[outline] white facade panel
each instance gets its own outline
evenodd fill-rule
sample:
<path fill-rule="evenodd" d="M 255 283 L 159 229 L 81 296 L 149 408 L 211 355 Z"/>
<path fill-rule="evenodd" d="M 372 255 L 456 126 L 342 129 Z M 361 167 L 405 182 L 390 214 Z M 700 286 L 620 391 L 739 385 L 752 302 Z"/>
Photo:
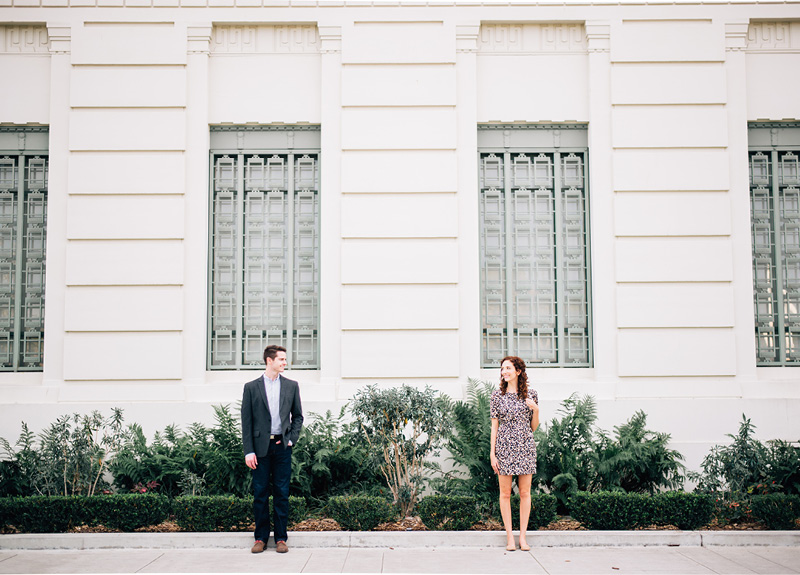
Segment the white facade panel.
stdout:
<path fill-rule="evenodd" d="M 179 285 L 183 283 L 183 265 L 184 249 L 181 241 L 159 240 L 109 240 L 105 241 L 69 241 L 66 246 L 66 282 L 68 286 L 119 285 Z"/>
<path fill-rule="evenodd" d="M 456 241 L 436 239 L 388 239 L 382 240 L 347 240 L 342 244 L 341 267 L 342 284 L 421 284 L 458 283 L 458 245 Z"/>
<path fill-rule="evenodd" d="M 2 113 L 2 122 L 13 123 L 33 123 L 48 124 L 50 116 L 50 58 L 47 56 L 0 53 L 0 77 L 4 78 L 5 89 L 0 90 L 0 109 Z M 24 84 L 17 89 L 12 88 L 15 79 L 24 78 Z"/>
<path fill-rule="evenodd" d="M 379 65 L 350 65 L 342 67 L 342 106 L 452 106 L 456 104 L 456 67 L 451 64 L 428 64 L 395 66 Z"/>
<path fill-rule="evenodd" d="M 66 290 L 65 309 L 65 330 L 73 332 L 135 332 L 180 331 L 183 327 L 183 297 L 182 288 L 177 286 L 111 286 L 93 287 L 71 287 Z"/>
<path fill-rule="evenodd" d="M 342 46 L 342 62 L 346 64 L 387 63 L 401 64 L 414 63 L 454 63 L 456 54 L 455 31 L 451 24 L 441 21 L 356 21 L 343 37 Z"/>
<path fill-rule="evenodd" d="M 708 236 L 729 235 L 731 231 L 731 209 L 729 193 L 723 192 L 621 192 L 614 195 L 614 226 L 616 236 Z"/>
<path fill-rule="evenodd" d="M 454 192 L 458 190 L 457 154 L 449 150 L 428 150 L 420 151 L 410 150 L 408 151 L 345 151 L 342 155 L 341 173 L 342 191 L 346 193 L 377 193 Z"/>
<path fill-rule="evenodd" d="M 662 19 L 649 18 L 645 19 L 627 19 L 618 24 L 612 25 L 611 62 L 706 62 L 721 61 L 725 60 L 724 28 L 721 22 L 715 22 L 711 19 Z"/>
<path fill-rule="evenodd" d="M 800 75 L 791 71 L 800 70 L 800 53 L 748 53 L 746 57 L 747 65 L 747 120 L 751 121 L 764 119 L 775 120 L 800 119 L 800 113 L 797 109 L 797 100 L 796 96 L 800 91 Z"/>
<path fill-rule="evenodd" d="M 70 87 L 70 106 L 77 107 L 111 108 L 128 107 L 184 107 L 186 103 L 186 71 L 184 66 L 74 66 L 72 73 Z"/>
<path fill-rule="evenodd" d="M 182 354 L 182 341 L 180 332 L 150 332 L 146 333 L 67 333 L 64 339 L 64 380 L 173 380 L 181 378 Z"/>
<path fill-rule="evenodd" d="M 150 195 L 124 196 L 120 195 L 78 195 L 69 197 L 67 203 L 67 239 L 182 239 L 184 235 L 184 196 Z"/>
<path fill-rule="evenodd" d="M 723 328 L 697 329 L 623 329 L 618 332 L 619 359 L 619 373 L 620 377 L 637 376 L 663 377 L 668 376 L 732 376 L 736 374 L 736 349 L 733 329 Z"/>
<path fill-rule="evenodd" d="M 614 153 L 613 171 L 614 177 L 614 189 L 618 191 L 643 191 L 658 190 L 669 191 L 692 190 L 729 190 L 729 157 L 725 149 L 681 149 L 639 150 L 630 150 L 619 150 Z"/>
<path fill-rule="evenodd" d="M 182 152 L 161 153 L 135 152 L 83 152 L 69 154 L 68 187 L 70 195 L 87 194 L 182 194 L 185 190 L 185 160 Z"/>
<path fill-rule="evenodd" d="M 347 331 L 342 333 L 342 378 L 424 378 L 457 377 L 459 372 L 459 353 L 458 334 L 456 330 L 409 330 L 405 331 Z"/>
<path fill-rule="evenodd" d="M 177 64 L 186 64 L 186 29 L 174 22 L 122 22 L 118 21 L 108 22 L 87 21 L 81 26 L 73 26 L 71 46 L 72 52 L 71 60 L 73 64 L 110 65 Z"/>
<path fill-rule="evenodd" d="M 615 105 L 624 104 L 723 104 L 727 102 L 725 69 L 722 63 L 616 63 L 611 68 L 611 103 Z"/>
<path fill-rule="evenodd" d="M 347 194 L 342 198 L 342 238 L 455 238 L 458 234 L 458 202 L 455 194 Z"/>
<path fill-rule="evenodd" d="M 729 238 L 676 238 L 633 238 L 619 239 L 616 244 L 617 282 L 695 282 L 732 281 L 732 261 L 731 244 Z"/>
<path fill-rule="evenodd" d="M 613 124 L 612 141 L 615 148 L 684 148 L 723 147 L 727 145 L 727 118 L 724 107 L 715 105 L 697 106 L 682 105 L 678 106 L 640 106 L 615 106 L 612 115 Z"/>
<path fill-rule="evenodd" d="M 346 108 L 342 110 L 342 146 L 344 150 L 401 150 L 430 149 L 455 149 L 457 140 L 455 108 L 449 107 L 432 107 L 430 108 Z"/>
<path fill-rule="evenodd" d="M 427 286 L 411 285 L 394 286 L 390 285 L 349 285 L 342 288 L 341 309 L 342 330 L 395 330 L 418 329 L 457 329 L 459 325 L 459 293 L 457 287 L 446 285 Z"/>
<path fill-rule="evenodd" d="M 588 58 L 586 54 L 547 55 L 505 54 L 479 54 L 477 64 L 477 84 L 478 122 L 497 122 L 588 121 Z M 554 84 L 554 77 L 559 80 Z"/>
<path fill-rule="evenodd" d="M 719 283 L 701 284 L 697 283 L 675 284 L 621 284 L 616 289 L 617 325 L 624 328 L 633 327 L 645 328 L 651 327 L 734 327 L 734 307 L 733 286 L 729 283 Z"/>
<path fill-rule="evenodd" d="M 101 150 L 140 151 L 173 151 L 185 149 L 186 136 L 185 113 L 179 109 L 75 109 L 71 115 L 69 146 L 71 151 L 97 151 Z"/>
<path fill-rule="evenodd" d="M 320 59 L 318 54 L 228 54 L 211 56 L 209 63 L 209 123 L 320 123 L 321 76 Z"/>

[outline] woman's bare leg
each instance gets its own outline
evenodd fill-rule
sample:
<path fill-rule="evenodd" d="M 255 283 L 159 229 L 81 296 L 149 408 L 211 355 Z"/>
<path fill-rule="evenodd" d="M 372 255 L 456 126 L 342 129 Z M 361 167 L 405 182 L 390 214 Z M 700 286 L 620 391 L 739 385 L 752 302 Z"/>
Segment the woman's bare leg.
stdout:
<path fill-rule="evenodd" d="M 512 529 L 511 503 L 510 502 L 513 476 L 507 475 L 498 475 L 499 481 L 500 495 L 499 499 L 500 509 L 504 527 L 506 531 L 507 539 L 507 550 L 512 551 L 516 549 L 516 545 L 514 539 Z"/>
<path fill-rule="evenodd" d="M 526 551 L 531 550 L 526 541 L 526 534 L 531 508 L 531 492 L 532 474 L 518 476 L 518 483 L 520 494 L 520 532 L 519 541 L 521 550 Z"/>

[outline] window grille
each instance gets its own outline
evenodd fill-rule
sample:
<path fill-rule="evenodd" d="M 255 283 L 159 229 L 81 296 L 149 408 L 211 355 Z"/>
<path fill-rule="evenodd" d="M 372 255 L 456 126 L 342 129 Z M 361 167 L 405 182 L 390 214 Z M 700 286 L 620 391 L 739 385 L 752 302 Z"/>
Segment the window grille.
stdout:
<path fill-rule="evenodd" d="M 46 229 L 48 174 L 47 128 L 36 128 L 23 130 L 0 127 L 0 371 L 43 371 L 45 267 Z"/>
<path fill-rule="evenodd" d="M 485 127 L 479 130 L 482 367 L 495 367 L 505 355 L 518 355 L 531 365 L 569 367 L 588 367 L 592 365 L 591 321 L 588 246 L 587 150 L 585 126 L 568 125 L 550 127 L 513 125 Z"/>
<path fill-rule="evenodd" d="M 781 366 L 800 365 L 800 123 L 765 124 L 759 123 L 750 125 L 750 145 L 749 158 L 755 323 L 757 351 L 757 365 L 762 366 Z"/>
<path fill-rule="evenodd" d="M 225 127 L 212 132 L 211 175 L 210 316 L 208 360 L 210 369 L 263 369 L 263 350 L 268 344 L 285 346 L 291 369 L 319 369 L 319 128 L 307 128 L 299 139 L 292 129 Z"/>

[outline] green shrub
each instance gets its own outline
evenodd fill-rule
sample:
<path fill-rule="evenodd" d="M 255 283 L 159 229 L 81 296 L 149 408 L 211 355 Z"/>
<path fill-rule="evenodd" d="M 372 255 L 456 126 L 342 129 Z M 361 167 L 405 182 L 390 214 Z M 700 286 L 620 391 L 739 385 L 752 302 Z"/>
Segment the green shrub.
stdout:
<path fill-rule="evenodd" d="M 759 495 L 754 495 L 751 499 L 752 516 L 766 525 L 770 529 L 785 530 L 798 528 L 796 522 L 800 515 L 800 496 L 780 494 Z"/>
<path fill-rule="evenodd" d="M 58 533 L 65 532 L 74 526 L 86 523 L 81 498 L 61 496 L 34 496 L 30 497 L 0 498 L 0 520 L 4 530 L 12 526 L 22 533 Z"/>
<path fill-rule="evenodd" d="M 343 530 L 354 531 L 368 531 L 373 529 L 379 524 L 396 519 L 397 514 L 394 507 L 384 498 L 368 496 L 335 496 L 328 499 L 326 511 L 329 516 L 338 522 Z"/>
<path fill-rule="evenodd" d="M 80 525 L 103 525 L 109 528 L 124 531 L 132 531 L 138 528 L 159 524 L 168 519 L 171 509 L 171 503 L 166 497 L 154 494 L 140 495 L 104 495 L 87 497 L 75 496 L 42 496 L 7 498 L 0 499 L 0 521 L 5 529 L 12 525 L 21 532 L 30 533 L 61 533 Z"/>
<path fill-rule="evenodd" d="M 739 493 L 722 492 L 709 494 L 714 498 L 714 509 L 713 514 L 714 518 L 719 525 L 728 525 L 743 522 L 747 522 L 752 520 L 752 512 L 750 506 L 751 496 Z"/>
<path fill-rule="evenodd" d="M 370 447 L 357 422 L 344 423 L 346 407 L 335 417 L 328 410 L 324 417 L 313 413 L 305 421 L 300 438 L 293 448 L 292 465 L 291 493 L 303 497 L 312 504 L 321 505 L 331 496 L 353 494 L 357 492 L 387 491 L 385 480 L 379 469 L 377 455 Z"/>
<path fill-rule="evenodd" d="M 456 463 L 455 469 L 444 476 L 431 481 L 431 486 L 439 493 L 445 495 L 462 495 L 477 498 L 482 506 L 488 508 L 491 514 L 496 513 L 499 496 L 499 486 L 497 477 L 490 465 L 490 450 L 491 430 L 490 407 L 491 393 L 495 386 L 493 383 L 469 379 L 467 387 L 467 400 L 455 402 L 450 406 L 453 416 L 453 432 L 448 439 L 447 448 L 451 455 L 450 459 Z"/>
<path fill-rule="evenodd" d="M 714 512 L 714 499 L 711 495 L 689 493 L 678 491 L 655 494 L 652 499 L 654 523 L 661 525 L 673 525 L 682 530 L 695 530 L 702 526 L 706 525 L 710 522 Z"/>
<path fill-rule="evenodd" d="M 477 501 L 475 497 L 461 496 L 431 495 L 423 498 L 418 502 L 416 510 L 425 526 L 432 530 L 445 530 L 452 531 L 467 530 L 480 520 L 480 515 L 477 508 Z"/>
<path fill-rule="evenodd" d="M 653 505 L 649 496 L 642 494 L 629 494 L 621 492 L 610 492 L 594 493 L 578 492 L 569 499 L 569 508 L 571 516 L 589 529 L 598 530 L 626 530 L 649 525 L 654 523 Z"/>
<path fill-rule="evenodd" d="M 243 498 L 231 496 L 180 496 L 174 499 L 173 508 L 176 522 L 184 531 L 201 532 L 247 530 L 254 521 L 252 496 Z M 305 499 L 299 497 L 289 496 L 289 526 L 306 518 L 307 510 Z M 273 511 L 271 496 L 268 503 L 270 518 Z"/>

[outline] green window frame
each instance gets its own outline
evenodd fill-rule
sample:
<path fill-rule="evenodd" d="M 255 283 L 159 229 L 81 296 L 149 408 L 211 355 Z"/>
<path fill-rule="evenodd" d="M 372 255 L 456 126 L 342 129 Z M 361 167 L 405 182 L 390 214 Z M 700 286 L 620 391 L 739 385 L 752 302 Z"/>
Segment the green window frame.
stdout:
<path fill-rule="evenodd" d="M 320 130 L 318 126 L 222 126 L 211 128 L 210 179 L 210 205 L 208 365 L 209 370 L 263 369 L 263 350 L 267 345 L 276 344 L 286 348 L 291 369 L 319 369 L 320 230 L 319 183 Z"/>
<path fill-rule="evenodd" d="M 588 143 L 586 126 L 580 124 L 514 125 L 480 125 L 478 132 L 480 215 L 480 256 L 482 367 L 496 367 L 504 355 L 517 355 L 533 367 L 591 367 L 593 363 L 590 282 L 588 191 Z"/>
<path fill-rule="evenodd" d="M 0 126 L 0 372 L 43 371 L 45 292 L 45 271 L 47 200 L 49 167 L 47 127 L 16 128 Z"/>
<path fill-rule="evenodd" d="M 749 124 L 749 183 L 750 189 L 756 349 L 758 366 L 800 366 L 800 122 L 760 122 Z"/>

